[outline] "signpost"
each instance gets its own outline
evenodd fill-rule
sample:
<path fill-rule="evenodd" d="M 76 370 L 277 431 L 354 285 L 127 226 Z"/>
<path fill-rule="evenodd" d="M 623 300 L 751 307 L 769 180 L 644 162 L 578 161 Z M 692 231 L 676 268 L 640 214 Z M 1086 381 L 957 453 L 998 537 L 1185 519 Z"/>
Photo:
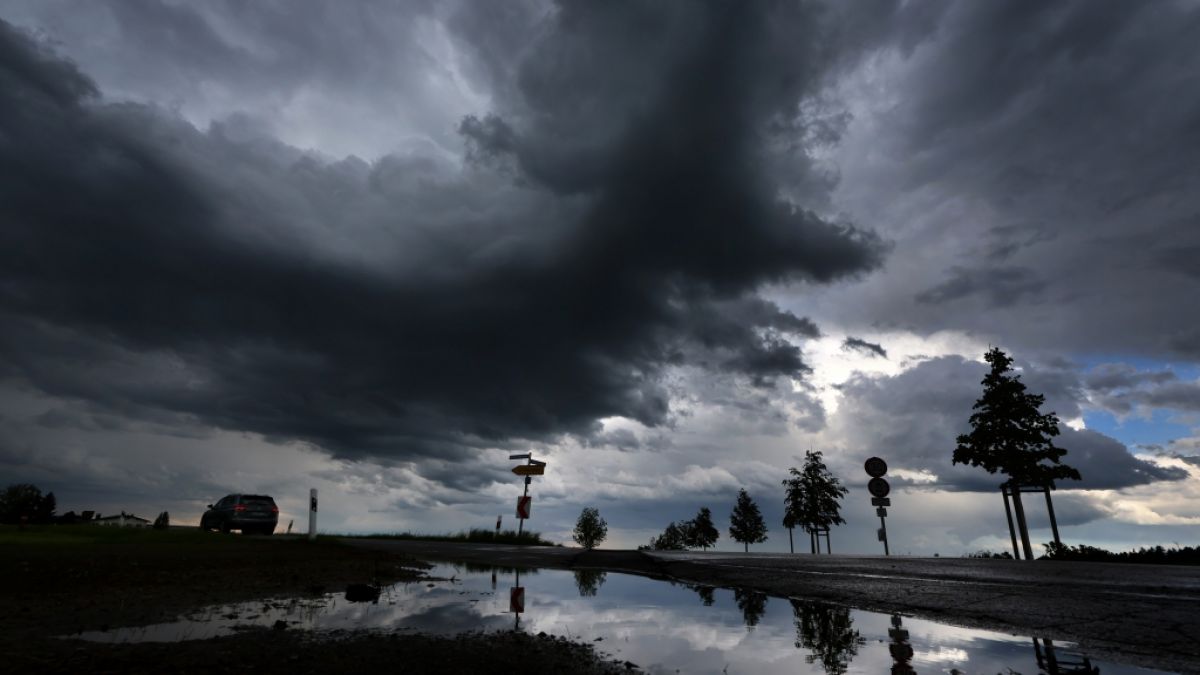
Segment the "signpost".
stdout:
<path fill-rule="evenodd" d="M 872 496 L 871 504 L 876 507 L 876 515 L 880 518 L 881 526 L 877 532 L 877 537 L 884 545 L 885 555 L 890 555 L 885 520 L 887 513 L 886 507 L 890 505 L 890 485 L 883 477 L 888 469 L 885 461 L 878 457 L 870 457 L 864 464 L 864 469 L 871 478 L 868 484 L 868 490 Z"/>
<path fill-rule="evenodd" d="M 524 520 L 530 518 L 531 498 L 528 494 L 532 476 L 542 476 L 545 472 L 546 462 L 533 459 L 531 453 L 511 454 L 508 459 L 514 460 L 527 459 L 526 464 L 516 466 L 512 468 L 513 473 L 524 478 L 524 491 L 522 496 L 518 498 L 516 516 L 519 520 L 518 535 L 522 534 Z"/>

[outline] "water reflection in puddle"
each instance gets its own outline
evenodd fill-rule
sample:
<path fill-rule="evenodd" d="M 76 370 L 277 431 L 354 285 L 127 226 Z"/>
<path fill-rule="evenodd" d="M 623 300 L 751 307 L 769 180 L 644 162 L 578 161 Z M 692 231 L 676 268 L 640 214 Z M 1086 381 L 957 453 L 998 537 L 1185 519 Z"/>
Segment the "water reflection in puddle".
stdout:
<path fill-rule="evenodd" d="M 755 592 L 677 585 L 624 574 L 593 571 L 523 570 L 517 579 L 516 571 L 442 564 L 427 572 L 434 579 L 385 587 L 376 603 L 351 603 L 341 594 L 214 606 L 182 617 L 174 623 L 79 634 L 72 637 L 105 642 L 177 641 L 212 638 L 259 626 L 320 631 L 341 629 L 452 634 L 468 631 L 522 630 L 547 633 L 595 643 L 599 649 L 652 673 L 945 673 L 1106 673 L 1140 673 L 1155 672 L 1089 659 L 1070 645 L 840 607 L 812 601 L 774 598 Z M 523 587 L 523 614 L 510 612 L 513 585 Z"/>

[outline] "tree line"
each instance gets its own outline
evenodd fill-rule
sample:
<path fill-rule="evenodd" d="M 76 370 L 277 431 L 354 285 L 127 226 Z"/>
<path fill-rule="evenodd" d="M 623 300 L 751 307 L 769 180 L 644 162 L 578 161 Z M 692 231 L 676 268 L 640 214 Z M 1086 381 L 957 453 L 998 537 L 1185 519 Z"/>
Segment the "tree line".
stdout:
<path fill-rule="evenodd" d="M 56 497 L 52 491 L 43 495 L 40 488 L 32 484 L 20 483 L 10 485 L 0 493 L 0 523 L 9 524 L 44 524 L 54 522 L 57 506 Z"/>
<path fill-rule="evenodd" d="M 840 512 L 842 499 L 848 491 L 824 464 L 822 453 L 818 451 L 807 451 L 803 468 L 789 468 L 790 477 L 781 481 L 784 488 L 784 512 L 782 524 L 789 532 L 789 541 L 794 554 L 793 530 L 798 527 L 809 534 L 812 551 L 819 554 L 818 536 L 824 534 L 827 538 L 830 527 L 846 523 Z M 693 519 L 669 523 L 661 534 L 650 538 L 647 545 L 641 546 L 638 550 L 675 550 L 706 549 L 715 545 L 720 534 L 713 524 L 710 508 L 702 507 Z M 750 545 L 768 541 L 768 528 L 757 504 L 743 487 L 739 492 L 730 515 L 729 536 L 742 545 L 747 553 Z"/>
<path fill-rule="evenodd" d="M 1028 392 L 1019 375 L 1013 374 L 1013 359 L 998 348 L 991 348 L 983 357 L 991 368 L 982 381 L 983 394 L 976 402 L 969 420 L 971 432 L 957 436 L 950 464 L 965 464 L 1008 476 L 1001 486 L 1006 502 L 1011 497 L 1015 521 L 1010 525 L 1015 543 L 1019 537 L 1027 560 L 1032 558 L 1028 528 L 1021 497 L 1022 489 L 1044 488 L 1051 508 L 1049 493 L 1058 479 L 1081 480 L 1080 472 L 1061 461 L 1067 450 L 1054 445 L 1054 437 L 1059 435 L 1059 420 L 1054 412 L 1041 413 L 1044 396 Z M 824 535 L 828 554 L 830 528 L 846 523 L 840 512 L 842 499 L 849 492 L 825 465 L 821 451 L 806 451 L 803 468 L 789 468 L 789 477 L 783 480 L 784 494 L 783 527 L 788 530 L 790 551 L 795 552 L 793 531 L 798 528 L 809 535 L 811 552 L 820 553 L 820 538 Z M 682 550 L 713 547 L 719 535 L 712 522 L 710 509 L 703 507 L 694 519 L 668 524 L 663 533 L 651 539 L 641 550 Z M 749 545 L 767 542 L 767 526 L 756 503 L 744 489 L 740 489 L 730 517 L 729 536 L 748 552 Z M 1074 552 L 1057 541 L 1057 526 L 1053 557 L 1095 557 L 1094 552 Z"/>

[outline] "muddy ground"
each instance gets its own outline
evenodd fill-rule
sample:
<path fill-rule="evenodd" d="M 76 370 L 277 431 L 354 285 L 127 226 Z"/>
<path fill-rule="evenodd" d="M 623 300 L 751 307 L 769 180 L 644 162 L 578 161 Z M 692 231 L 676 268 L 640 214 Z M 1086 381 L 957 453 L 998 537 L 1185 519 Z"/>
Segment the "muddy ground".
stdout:
<path fill-rule="evenodd" d="M 90 631 L 173 621 L 183 613 L 201 606 L 281 596 L 314 595 L 343 590 L 347 583 L 413 581 L 422 578 L 424 565 L 408 554 L 355 549 L 331 540 L 308 541 L 275 537 L 248 537 L 183 530 L 159 532 L 82 526 L 23 530 L 0 528 L 0 667 L 0 673 L 163 673 L 278 672 L 299 673 L 362 672 L 383 668 L 408 673 L 588 673 L 627 672 L 625 665 L 606 660 L 589 646 L 545 636 L 518 633 L 440 637 L 337 632 L 320 637 L 293 630 L 253 630 L 229 637 L 193 642 L 106 645 L 59 637 Z"/>

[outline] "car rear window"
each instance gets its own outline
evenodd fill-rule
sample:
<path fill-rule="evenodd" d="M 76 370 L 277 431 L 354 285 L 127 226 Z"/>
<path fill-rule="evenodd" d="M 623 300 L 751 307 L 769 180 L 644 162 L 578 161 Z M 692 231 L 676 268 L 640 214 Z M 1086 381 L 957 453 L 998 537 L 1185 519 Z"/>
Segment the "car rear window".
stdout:
<path fill-rule="evenodd" d="M 272 498 L 268 496 L 252 495 L 244 495 L 241 500 L 242 504 L 257 504 L 274 505 L 274 502 Z"/>

